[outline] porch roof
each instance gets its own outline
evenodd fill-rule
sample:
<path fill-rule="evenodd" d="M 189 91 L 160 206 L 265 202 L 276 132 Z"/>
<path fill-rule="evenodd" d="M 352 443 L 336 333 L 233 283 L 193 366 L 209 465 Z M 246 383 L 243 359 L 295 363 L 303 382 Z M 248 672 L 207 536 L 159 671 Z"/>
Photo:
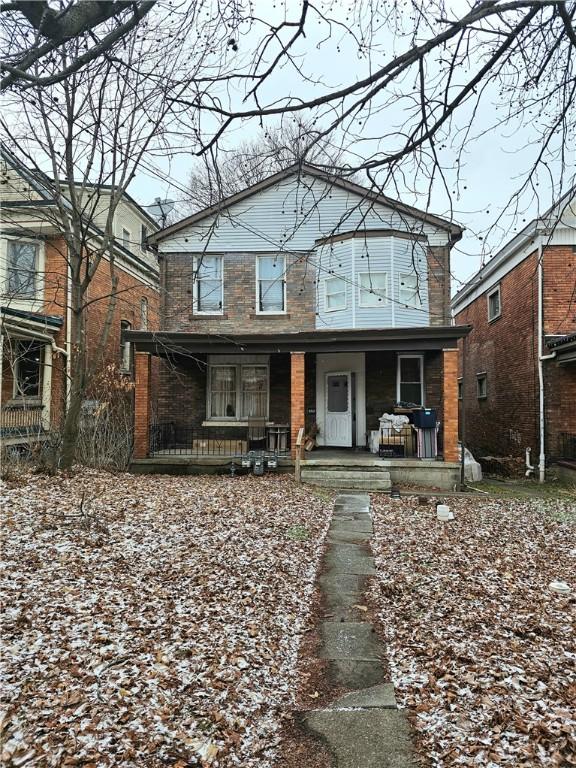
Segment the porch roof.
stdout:
<path fill-rule="evenodd" d="M 364 351 L 392 351 L 415 352 L 456 348 L 458 340 L 470 332 L 472 326 L 431 326 L 425 327 L 341 330 L 318 330 L 292 333 L 218 334 L 175 332 L 125 331 L 122 337 L 133 344 L 136 350 L 162 356 L 194 353 L 198 354 L 263 353 L 313 352 L 318 353 Z"/>

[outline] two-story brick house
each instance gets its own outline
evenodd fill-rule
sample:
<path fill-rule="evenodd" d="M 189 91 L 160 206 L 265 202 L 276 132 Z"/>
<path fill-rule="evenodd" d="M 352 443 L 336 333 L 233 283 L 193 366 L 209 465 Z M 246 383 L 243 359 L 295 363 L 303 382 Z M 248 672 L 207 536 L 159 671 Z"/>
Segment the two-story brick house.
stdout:
<path fill-rule="evenodd" d="M 472 325 L 470 335 L 460 343 L 460 402 L 465 430 L 464 441 L 477 455 L 508 456 L 524 456 L 527 448 L 531 449 L 532 461 L 539 467 L 536 471 L 543 479 L 546 462 L 557 460 L 576 460 L 576 197 L 573 189 L 541 217 L 531 222 L 486 263 L 453 298 L 452 305 L 455 323 Z"/>
<path fill-rule="evenodd" d="M 70 377 L 72 326 L 70 307 L 70 279 L 66 245 L 60 224 L 51 180 L 43 174 L 29 170 L 3 146 L 0 155 L 0 200 L 2 207 L 2 234 L 0 238 L 1 347 L 2 351 L 0 433 L 3 444 L 16 444 L 36 439 L 61 426 L 66 406 Z M 117 281 L 117 299 L 106 343 L 99 349 L 104 319 L 107 314 L 112 283 L 112 273 L 108 256 L 102 260 L 88 289 L 86 317 L 87 349 L 89 355 L 98 356 L 98 364 L 102 369 L 111 363 L 131 376 L 133 365 L 130 348 L 121 341 L 122 330 L 132 328 L 157 328 L 159 320 L 159 270 L 156 256 L 145 239 L 158 228 L 154 220 L 128 195 L 124 195 L 116 211 L 114 223 L 114 277 Z M 97 245 L 106 216 L 108 189 L 97 187 L 99 213 L 90 219 L 91 240 Z"/>
<path fill-rule="evenodd" d="M 158 459 L 179 444 L 182 455 L 212 444 L 212 440 L 241 439 L 253 419 L 264 419 L 270 430 L 287 425 L 293 452 L 299 428 L 316 434 L 317 446 L 344 449 L 366 449 L 384 414 L 426 405 L 436 410 L 443 454 L 446 483 L 457 481 L 457 340 L 468 330 L 451 326 L 449 311 L 449 251 L 463 230 L 452 222 L 420 211 L 309 166 L 295 166 L 153 235 L 150 239 L 158 248 L 161 267 L 162 305 L 160 334 L 133 332 L 127 335 L 136 348 L 136 459 Z M 150 354 L 164 358 L 159 397 L 152 405 L 147 395 Z M 418 451 L 404 443 L 397 459 L 416 458 Z"/>

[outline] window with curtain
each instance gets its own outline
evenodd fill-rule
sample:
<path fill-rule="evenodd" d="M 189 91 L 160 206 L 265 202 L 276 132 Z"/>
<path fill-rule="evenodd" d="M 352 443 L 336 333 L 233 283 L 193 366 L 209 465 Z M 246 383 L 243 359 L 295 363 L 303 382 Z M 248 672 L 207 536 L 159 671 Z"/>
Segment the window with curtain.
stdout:
<path fill-rule="evenodd" d="M 341 310 L 346 308 L 346 283 L 344 279 L 340 277 L 332 277 L 326 279 L 324 283 L 325 289 L 325 311 L 332 311 Z"/>
<path fill-rule="evenodd" d="M 223 305 L 223 261 L 221 256 L 207 256 L 205 255 L 197 260 L 196 264 L 195 287 L 195 311 L 202 313 L 221 313 Z"/>
<path fill-rule="evenodd" d="M 422 283 L 418 280 L 418 276 L 414 273 L 407 274 L 400 274 L 399 279 L 399 302 L 409 307 L 413 307 L 417 308 L 421 306 L 420 292 L 422 289 Z"/>
<path fill-rule="evenodd" d="M 267 417 L 268 383 L 268 370 L 266 366 L 241 366 L 241 377 L 242 405 L 241 414 L 242 418 Z"/>
<path fill-rule="evenodd" d="M 418 405 L 424 405 L 423 386 L 423 359 L 419 356 L 399 356 L 398 361 L 398 376 L 397 399 L 400 402 L 412 403 Z"/>
<path fill-rule="evenodd" d="M 381 307 L 387 303 L 387 274 L 384 272 L 365 272 L 363 273 L 358 273 L 359 287 L 359 307 Z"/>
<path fill-rule="evenodd" d="M 209 370 L 209 418 L 216 419 L 246 420 L 252 418 L 268 418 L 269 369 L 267 365 L 251 365 L 247 364 L 219 365 L 211 364 Z"/>
<path fill-rule="evenodd" d="M 14 349 L 15 360 L 14 373 L 14 397 L 20 397 L 41 398 L 41 384 L 42 364 L 43 344 L 37 341 L 18 340 L 15 344 Z"/>
<path fill-rule="evenodd" d="M 286 307 L 285 292 L 286 281 L 285 280 L 285 256 L 259 256 L 257 263 L 257 307 L 259 313 L 273 313 L 284 312 Z"/>
<path fill-rule="evenodd" d="M 236 418 L 237 412 L 237 366 L 215 366 L 210 369 L 210 418 Z"/>
<path fill-rule="evenodd" d="M 29 242 L 12 241 L 8 241 L 8 291 L 11 296 L 15 296 L 27 298 L 33 298 L 35 294 L 35 287 L 37 263 L 37 244 Z"/>

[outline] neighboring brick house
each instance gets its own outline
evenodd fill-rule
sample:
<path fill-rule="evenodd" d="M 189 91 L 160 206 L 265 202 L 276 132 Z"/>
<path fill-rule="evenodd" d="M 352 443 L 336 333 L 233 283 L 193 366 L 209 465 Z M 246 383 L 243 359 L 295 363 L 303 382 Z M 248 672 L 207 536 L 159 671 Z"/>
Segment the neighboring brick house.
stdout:
<path fill-rule="evenodd" d="M 527 447 L 543 472 L 546 460 L 576 459 L 576 210 L 573 189 L 541 218 L 533 221 L 497 253 L 454 297 L 452 306 L 455 323 L 472 325 L 470 335 L 460 343 L 460 388 L 465 444 L 478 455 L 509 456 L 524 456 Z"/>
<path fill-rule="evenodd" d="M 158 247 L 161 269 L 162 302 L 160 334 L 133 332 L 128 335 L 136 349 L 137 389 L 136 455 L 139 459 L 164 453 L 209 451 L 216 445 L 230 450 L 255 420 L 265 421 L 270 435 L 283 426 L 288 428 L 293 453 L 299 428 L 318 429 L 317 445 L 342 449 L 364 449 L 384 412 L 426 406 L 436 409 L 445 464 L 457 469 L 457 342 L 468 330 L 450 325 L 449 268 L 451 246 L 461 237 L 462 229 L 453 223 L 405 205 L 309 166 L 294 166 L 153 235 L 150 240 Z M 153 420 L 150 413 L 148 373 L 150 354 L 165 359 Z M 417 454 L 402 446 L 403 458 Z"/>
<path fill-rule="evenodd" d="M 70 285 L 66 246 L 57 217 L 53 190 L 49 179 L 22 166 L 10 152 L 3 147 L 0 154 L 0 201 L 2 205 L 2 235 L 0 239 L 1 345 L 2 359 L 0 430 L 3 444 L 15 444 L 31 440 L 61 426 L 65 411 L 70 377 L 71 325 L 69 294 Z M 118 281 L 117 290 L 118 296 L 108 337 L 100 353 L 98 347 L 108 306 L 112 280 L 109 258 L 102 260 L 88 289 L 86 319 L 88 353 L 101 370 L 112 364 L 126 376 L 134 375 L 131 348 L 121 340 L 122 329 L 157 329 L 159 321 L 159 272 L 156 254 L 144 240 L 158 228 L 154 221 L 129 195 L 124 195 L 115 213 L 114 276 Z M 100 214 L 91 221 L 94 241 L 98 242 L 105 216 L 107 189 L 98 187 Z"/>

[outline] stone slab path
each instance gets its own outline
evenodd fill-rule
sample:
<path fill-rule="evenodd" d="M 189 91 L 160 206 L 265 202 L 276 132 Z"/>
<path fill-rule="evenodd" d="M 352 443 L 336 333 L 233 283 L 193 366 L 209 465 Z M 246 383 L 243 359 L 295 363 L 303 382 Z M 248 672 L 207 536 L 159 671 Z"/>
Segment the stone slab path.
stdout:
<path fill-rule="evenodd" d="M 393 685 L 385 681 L 382 663 L 382 649 L 372 624 L 363 620 L 362 603 L 366 579 L 375 572 L 370 543 L 373 531 L 369 495 L 360 493 L 341 493 L 335 500 L 333 517 L 327 538 L 328 545 L 325 557 L 325 572 L 319 581 L 328 615 L 321 625 L 322 646 L 319 656 L 328 662 L 328 675 L 332 684 L 350 690 L 325 709 L 307 712 L 305 716 L 306 727 L 326 742 L 333 756 L 335 768 L 415 768 L 410 729 L 404 714 L 397 709 Z"/>

